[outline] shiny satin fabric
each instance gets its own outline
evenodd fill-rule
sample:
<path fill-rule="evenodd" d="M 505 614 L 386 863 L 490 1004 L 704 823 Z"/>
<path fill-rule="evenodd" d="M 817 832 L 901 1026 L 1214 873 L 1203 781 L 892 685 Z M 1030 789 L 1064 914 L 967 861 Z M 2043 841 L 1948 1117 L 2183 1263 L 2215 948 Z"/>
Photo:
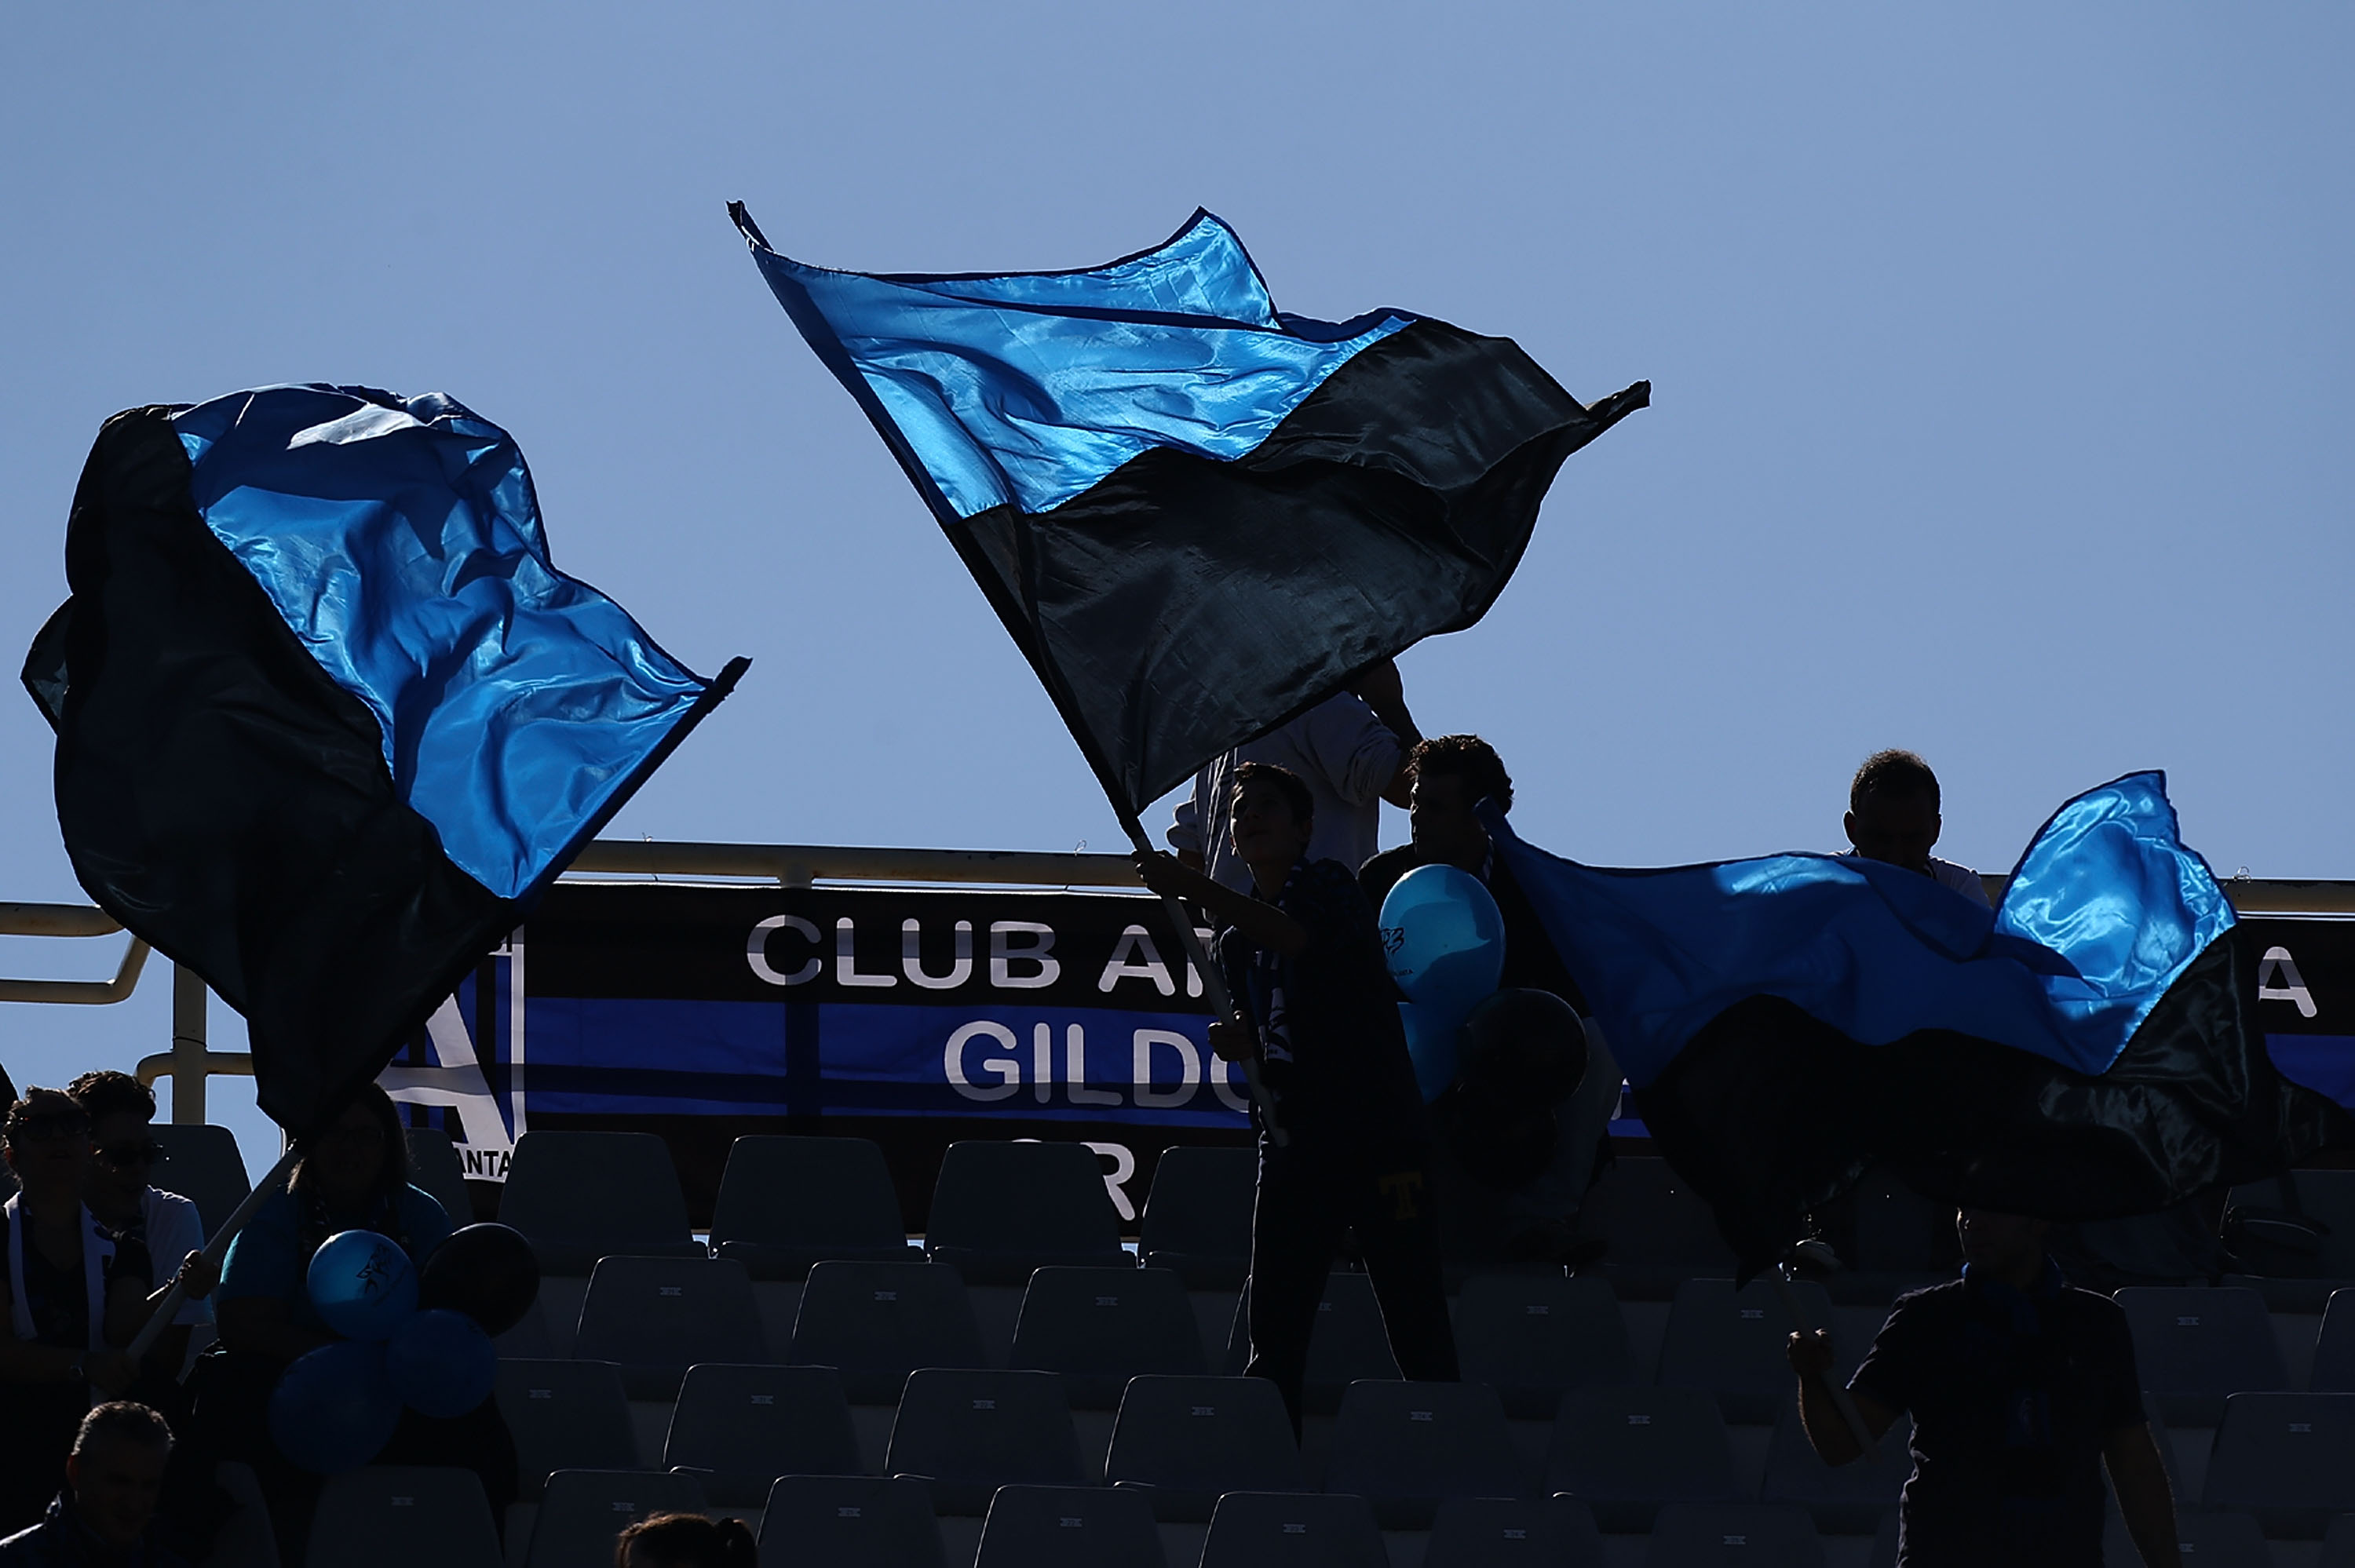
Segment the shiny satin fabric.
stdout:
<path fill-rule="evenodd" d="M 1592 1005 L 1615 1055 L 1639 1089 L 1660 1075 L 1691 1037 L 1730 1008 L 1753 997 L 1779 997 L 1854 1042 L 1881 1046 L 1920 1031 L 1943 1031 L 2018 1048 L 2087 1075 L 2107 1070 L 2172 983 L 2235 919 L 2204 860 L 2182 844 L 2159 772 L 2131 774 L 2064 804 L 2030 844 L 1998 909 L 1991 912 L 1916 872 L 1848 856 L 1790 854 L 1657 871 L 1603 870 L 1556 858 L 1517 839 L 1501 817 L 1490 817 L 1491 834 Z"/>
<path fill-rule="evenodd" d="M 499 898 L 522 898 L 546 880 L 666 746 L 710 685 L 662 651 L 613 600 L 552 567 L 527 467 L 506 432 L 439 393 L 408 399 L 358 388 L 290 385 L 230 394 L 170 416 L 191 461 L 191 495 L 208 527 L 242 565 L 328 676 L 373 713 L 397 796 L 431 822 L 452 863 Z"/>

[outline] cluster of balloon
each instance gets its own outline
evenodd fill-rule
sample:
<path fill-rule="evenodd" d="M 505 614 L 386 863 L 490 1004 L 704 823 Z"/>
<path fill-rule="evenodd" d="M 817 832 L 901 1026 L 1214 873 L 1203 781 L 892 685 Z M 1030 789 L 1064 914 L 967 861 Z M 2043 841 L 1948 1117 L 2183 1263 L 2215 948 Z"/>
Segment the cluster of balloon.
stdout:
<path fill-rule="evenodd" d="M 1496 990 L 1504 964 L 1504 923 L 1492 895 L 1478 879 L 1455 866 L 1441 864 L 1419 867 L 1401 876 L 1384 899 L 1380 916 L 1380 935 L 1390 971 L 1409 1000 L 1399 1006 L 1419 1086 L 1426 1102 L 1436 1098 L 1458 1077 L 1457 1031 L 1476 1007 Z"/>
<path fill-rule="evenodd" d="M 493 1336 L 514 1327 L 535 1302 L 538 1283 L 538 1265 L 525 1238 L 509 1227 L 485 1223 L 458 1229 L 430 1255 L 421 1275 L 394 1240 L 369 1231 L 342 1231 L 321 1244 L 308 1267 L 305 1290 L 323 1321 L 344 1339 L 297 1359 L 284 1372 L 269 1405 L 272 1438 L 291 1461 L 320 1474 L 333 1474 L 368 1463 L 392 1436 L 404 1405 L 430 1417 L 447 1419 L 467 1414 L 491 1397 L 497 1360 Z"/>

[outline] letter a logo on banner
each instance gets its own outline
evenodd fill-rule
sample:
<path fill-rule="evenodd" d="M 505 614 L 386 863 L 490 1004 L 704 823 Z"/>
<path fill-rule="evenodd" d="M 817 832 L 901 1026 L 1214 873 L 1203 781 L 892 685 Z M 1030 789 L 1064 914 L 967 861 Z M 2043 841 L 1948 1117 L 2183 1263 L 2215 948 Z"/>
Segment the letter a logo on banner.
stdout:
<path fill-rule="evenodd" d="M 2310 991 L 2303 981 L 2293 958 L 2286 948 L 2271 947 L 2262 956 L 2258 970 L 2258 1000 L 2293 1001 L 2303 1018 L 2311 1019 L 2317 1016 L 2318 1010 Z"/>

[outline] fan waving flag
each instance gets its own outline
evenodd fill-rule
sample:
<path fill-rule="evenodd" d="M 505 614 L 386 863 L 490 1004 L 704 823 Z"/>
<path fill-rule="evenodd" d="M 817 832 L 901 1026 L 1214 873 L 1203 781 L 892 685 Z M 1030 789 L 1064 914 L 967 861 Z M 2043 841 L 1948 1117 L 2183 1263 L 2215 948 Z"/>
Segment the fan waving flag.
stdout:
<path fill-rule="evenodd" d="M 66 542 L 71 599 L 36 639 L 24 680 L 57 730 L 56 791 L 64 841 L 83 888 L 129 930 L 197 972 L 249 1020 L 261 1108 L 300 1137 L 381 1065 L 741 674 L 741 659 L 709 682 L 668 656 L 610 599 L 552 568 L 527 468 L 510 437 L 447 397 L 286 385 L 114 416 L 99 434 L 77 491 Z"/>
<path fill-rule="evenodd" d="M 775 253 L 739 204 L 730 208 L 767 282 L 812 347 L 869 415 L 1034 668 L 1118 808 L 1129 821 L 1210 758 L 1324 700 L 1362 667 L 1481 618 L 1518 564 L 1548 488 L 1563 460 L 1648 398 L 1648 383 L 1582 407 L 1515 344 L 1397 311 L 1333 324 L 1280 313 L 1232 229 L 1201 211 L 1164 246 L 1103 267 L 1068 272 L 996 275 L 875 275 L 816 269 Z"/>
<path fill-rule="evenodd" d="M 2218 1186 L 2270 1174 L 2351 1131 L 2344 1110 L 2275 1070 L 2254 1017 L 2254 957 L 2238 938 L 2234 912 L 2202 859 L 2183 845 L 2159 773 L 2128 775 L 2067 802 L 2034 838 L 1993 911 L 1916 872 L 1852 856 L 1795 854 L 1655 871 L 1603 870 L 1560 859 L 1527 844 L 1484 806 L 1493 841 L 1591 1004 L 1660 1150 L 1711 1207 L 1748 1276 L 1804 1237 L 1806 1213 L 1841 1192 L 1876 1161 L 1887 1161 L 1926 1195 L 2070 1222 L 2148 1213 Z"/>

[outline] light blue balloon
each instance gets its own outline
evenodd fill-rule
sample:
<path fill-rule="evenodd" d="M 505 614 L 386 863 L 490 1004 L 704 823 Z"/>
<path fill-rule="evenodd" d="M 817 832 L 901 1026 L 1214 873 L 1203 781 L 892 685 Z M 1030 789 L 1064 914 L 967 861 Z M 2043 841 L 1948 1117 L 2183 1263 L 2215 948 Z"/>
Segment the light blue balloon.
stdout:
<path fill-rule="evenodd" d="M 388 1236 L 363 1230 L 351 1230 L 330 1236 L 315 1251 L 306 1272 L 306 1286 L 311 1301 L 329 1328 L 351 1340 L 387 1340 L 415 1309 L 418 1293 L 417 1274 L 403 1248 Z"/>
<path fill-rule="evenodd" d="M 1391 975 L 1412 1002 L 1451 1015 L 1457 1023 L 1498 984 L 1504 959 L 1504 922 L 1493 897 L 1479 879 L 1452 865 L 1420 866 L 1402 876 L 1385 897 L 1380 916 L 1380 936 Z"/>
<path fill-rule="evenodd" d="M 400 1421 L 401 1405 L 386 1372 L 385 1346 L 372 1341 L 346 1340 L 308 1352 L 288 1366 L 267 1407 L 269 1430 L 282 1454 L 297 1467 L 323 1475 L 337 1474 L 368 1464 L 390 1439 Z"/>
<path fill-rule="evenodd" d="M 1455 1082 L 1458 1073 L 1457 1034 L 1463 1017 L 1411 1002 L 1397 1003 L 1422 1100 L 1429 1104 Z"/>
<path fill-rule="evenodd" d="M 387 1369 L 395 1393 L 405 1404 L 429 1417 L 450 1419 L 473 1412 L 493 1394 L 498 1360 L 494 1341 L 485 1330 L 465 1313 L 445 1308 L 431 1308 L 414 1313 L 395 1332 L 386 1346 Z"/>

